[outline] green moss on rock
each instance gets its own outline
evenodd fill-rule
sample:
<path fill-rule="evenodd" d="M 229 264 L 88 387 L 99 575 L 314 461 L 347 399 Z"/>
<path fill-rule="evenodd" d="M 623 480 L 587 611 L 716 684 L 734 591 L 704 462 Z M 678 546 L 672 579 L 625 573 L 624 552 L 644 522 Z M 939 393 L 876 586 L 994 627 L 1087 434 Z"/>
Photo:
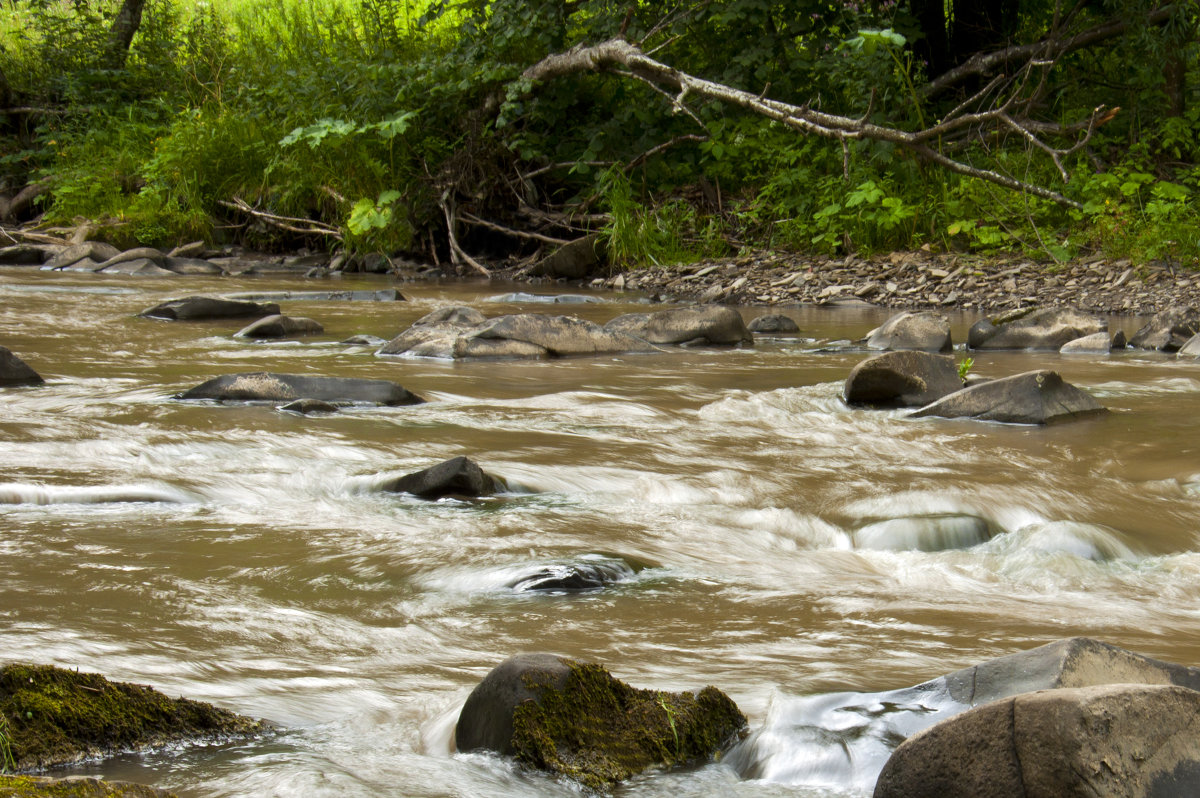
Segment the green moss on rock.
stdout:
<path fill-rule="evenodd" d="M 0 776 L 0 795 L 4 798 L 178 798 L 175 794 L 147 786 L 123 782 L 114 782 L 91 778 L 54 779 L 22 776 Z"/>
<path fill-rule="evenodd" d="M 181 741 L 234 739 L 268 731 L 266 724 L 205 703 L 182 699 L 172 699 L 147 686 L 112 682 L 96 674 L 86 674 L 45 665 L 11 664 L 0 667 L 0 713 L 6 722 L 12 756 L 17 771 L 33 771 L 130 750 L 139 750 Z"/>
<path fill-rule="evenodd" d="M 634 688 L 614 678 L 603 666 L 564 661 L 570 670 L 565 680 L 550 674 L 526 673 L 525 684 L 538 698 L 523 702 L 514 709 L 512 743 L 517 759 L 533 767 L 558 773 L 594 788 L 609 786 L 652 767 L 667 767 L 709 760 L 743 735 L 748 723 L 733 701 L 718 689 L 709 685 L 697 694 L 660 692 Z"/>

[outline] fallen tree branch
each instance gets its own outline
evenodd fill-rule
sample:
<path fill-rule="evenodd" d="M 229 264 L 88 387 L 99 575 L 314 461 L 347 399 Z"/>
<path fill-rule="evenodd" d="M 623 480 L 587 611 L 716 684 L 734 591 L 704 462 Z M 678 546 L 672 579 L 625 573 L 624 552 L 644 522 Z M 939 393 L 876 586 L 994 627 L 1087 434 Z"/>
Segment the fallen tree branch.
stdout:
<path fill-rule="evenodd" d="M 295 217 L 284 216 L 263 211 L 254 208 L 235 195 L 232 202 L 223 200 L 218 201 L 221 205 L 238 210 L 279 229 L 305 235 L 322 235 L 332 237 L 339 241 L 344 239 L 340 229 L 314 220 Z"/>
<path fill-rule="evenodd" d="M 466 264 L 485 276 L 490 276 L 491 272 L 467 253 L 460 245 L 455 232 L 456 224 L 456 213 L 451 207 L 452 201 L 444 194 L 442 200 L 439 204 L 444 214 L 447 226 L 447 236 L 450 249 L 451 259 L 454 264 Z"/>
<path fill-rule="evenodd" d="M 482 219 L 464 211 L 460 211 L 457 216 L 465 223 L 491 230 L 512 236 L 560 246 L 569 243 L 569 240 L 544 235 L 538 233 L 522 231 L 507 227 Z"/>
<path fill-rule="evenodd" d="M 688 74 L 648 57 L 638 47 L 623 39 L 615 38 L 590 46 L 578 45 L 563 53 L 553 54 L 525 70 L 522 79 L 534 84 L 579 71 L 611 72 L 657 85 L 661 94 L 673 94 L 672 105 L 679 105 L 689 95 L 715 100 L 746 109 L 803 133 L 845 142 L 865 139 L 895 144 L 956 173 L 976 178 L 1078 209 L 1080 204 L 1051 189 L 978 167 L 946 155 L 930 145 L 941 136 L 970 128 L 1006 124 L 1005 118 L 1012 119 L 1011 112 L 1016 94 L 991 109 L 946 120 L 930 129 L 912 132 L 871 123 L 862 118 L 854 118 L 817 111 L 808 105 L 798 106 L 764 97 Z M 1028 81 L 1028 70 L 1035 67 L 1027 66 L 1020 85 Z M 1093 120 L 1101 113 L 1097 108 Z"/>
<path fill-rule="evenodd" d="M 49 183 L 45 181 L 39 181 L 27 185 L 19 191 L 10 199 L 0 196 L 0 220 L 8 220 L 14 218 L 37 198 L 49 191 Z"/>

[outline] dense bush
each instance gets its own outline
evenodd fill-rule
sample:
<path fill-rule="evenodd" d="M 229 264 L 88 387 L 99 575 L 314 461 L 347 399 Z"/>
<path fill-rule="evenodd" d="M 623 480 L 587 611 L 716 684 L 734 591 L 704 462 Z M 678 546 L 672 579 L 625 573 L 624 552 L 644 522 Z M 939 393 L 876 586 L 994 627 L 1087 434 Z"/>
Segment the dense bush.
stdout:
<path fill-rule="evenodd" d="M 1137 24 L 1153 11 L 1139 0 L 1098 0 L 1085 7 L 1079 28 L 1117 17 L 1131 23 L 1102 45 L 1071 50 L 1047 73 L 1038 111 L 1045 120 L 1068 123 L 1104 104 L 1122 109 L 1063 165 L 1073 177 L 1065 186 L 1053 162 L 1016 132 L 952 145 L 971 163 L 1062 191 L 1077 207 L 1067 207 L 947 171 L 889 143 L 819 140 L 718 102 L 691 102 L 685 114 L 648 84 L 617 75 L 577 74 L 532 87 L 519 76 L 548 54 L 622 33 L 685 72 L 776 98 L 907 130 L 930 126 L 984 81 L 930 95 L 927 58 L 964 60 L 954 37 L 933 47 L 927 3 L 737 0 L 721 3 L 534 0 L 242 0 L 184 5 L 148 0 L 140 29 L 120 69 L 104 56 L 118 0 L 17 0 L 0 11 L 0 66 L 19 112 L 1 116 L 0 194 L 41 179 L 49 188 L 37 210 L 49 224 L 68 224 L 78 217 L 104 221 L 103 234 L 122 243 L 164 244 L 197 237 L 283 247 L 308 245 L 446 256 L 451 218 L 466 249 L 494 256 L 526 252 L 534 243 L 495 231 L 539 229 L 560 238 L 599 227 L 623 261 L 668 263 L 756 247 L 865 252 L 922 246 L 984 250 L 1021 249 L 1056 261 L 1096 249 L 1113 256 L 1194 262 L 1200 254 L 1195 197 L 1200 187 L 1200 102 L 1178 88 L 1198 85 L 1195 4 L 1173 3 L 1171 16 Z M 992 47 L 1044 37 L 1054 19 L 1055 4 L 1006 0 Z M 323 221 L 339 235 L 304 235 L 249 224 L 237 201 L 266 212 Z"/>

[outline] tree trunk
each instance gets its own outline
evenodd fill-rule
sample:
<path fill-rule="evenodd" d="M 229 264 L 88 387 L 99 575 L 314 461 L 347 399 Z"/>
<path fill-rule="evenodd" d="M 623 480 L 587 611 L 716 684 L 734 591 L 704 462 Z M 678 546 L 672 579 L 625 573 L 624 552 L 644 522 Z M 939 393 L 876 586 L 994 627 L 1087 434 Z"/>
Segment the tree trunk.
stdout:
<path fill-rule="evenodd" d="M 0 66 L 0 112 L 8 108 L 12 105 L 12 90 L 4 72 L 2 66 Z"/>
<path fill-rule="evenodd" d="M 124 67 L 132 40 L 141 24 L 143 8 L 146 0 L 124 0 L 122 5 L 110 29 L 110 38 L 109 67 L 113 69 L 120 69 Z"/>

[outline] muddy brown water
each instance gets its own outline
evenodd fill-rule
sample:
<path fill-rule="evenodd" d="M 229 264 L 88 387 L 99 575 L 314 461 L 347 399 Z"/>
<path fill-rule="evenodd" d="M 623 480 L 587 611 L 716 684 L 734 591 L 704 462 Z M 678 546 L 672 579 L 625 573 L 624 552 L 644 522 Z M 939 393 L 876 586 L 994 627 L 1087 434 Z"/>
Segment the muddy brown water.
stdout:
<path fill-rule="evenodd" d="M 997 377 L 1039 367 L 1054 368 L 1114 410 L 1107 418 L 1045 428 L 904 418 L 902 412 L 853 410 L 839 400 L 844 376 L 868 353 L 837 342 L 860 338 L 889 312 L 785 308 L 802 327 L 800 336 L 762 339 L 752 348 L 551 361 L 462 363 L 373 357 L 371 348 L 336 343 L 358 332 L 388 338 L 437 306 L 468 303 L 491 315 L 519 310 L 572 313 L 601 322 L 623 312 L 649 309 L 633 295 L 598 294 L 604 303 L 562 306 L 487 302 L 515 288 L 477 283 L 403 286 L 410 303 L 284 302 L 285 312 L 319 319 L 327 334 L 297 341 L 257 343 L 232 339 L 239 322 L 171 323 L 137 318 L 136 313 L 168 298 L 197 293 L 320 289 L 327 284 L 283 278 L 157 280 L 0 271 L 0 340 L 46 377 L 47 386 L 4 390 L 0 423 L 0 657 L 82 668 L 270 719 L 284 728 L 273 740 L 120 757 L 69 771 L 148 782 L 188 796 L 559 796 L 579 791 L 495 757 L 451 753 L 452 725 L 467 694 L 489 669 L 511 653 L 542 650 L 599 662 L 636 686 L 676 691 L 715 683 L 738 701 L 756 729 L 774 723 L 774 768 L 738 771 L 739 756 L 694 770 L 643 776 L 617 791 L 627 796 L 859 796 L 869 794 L 870 766 L 849 761 L 834 772 L 806 767 L 811 745 L 789 746 L 790 735 L 821 737 L 820 717 L 779 719 L 778 708 L 803 695 L 900 688 L 982 660 L 1072 635 L 1089 635 L 1163 659 L 1200 664 L 1200 362 L 1140 352 L 1098 358 L 1035 353 L 974 354 L 976 372 Z M 182 403 L 171 396 L 217 374 L 258 370 L 391 379 L 431 401 L 411 408 L 350 408 L 335 416 L 299 417 L 267 407 Z M 497 502 L 428 502 L 371 491 L 374 479 L 419 469 L 462 453 L 508 481 L 512 492 Z M 643 570 L 604 591 L 545 595 L 505 587 L 522 573 L 595 555 L 623 559 Z M 912 528 L 957 518 L 996 533 L 929 552 Z M 340 280 L 336 288 L 382 288 L 386 281 Z M 955 341 L 962 341 L 973 316 L 954 316 Z M 1116 318 L 1130 334 L 1140 320 Z"/>

